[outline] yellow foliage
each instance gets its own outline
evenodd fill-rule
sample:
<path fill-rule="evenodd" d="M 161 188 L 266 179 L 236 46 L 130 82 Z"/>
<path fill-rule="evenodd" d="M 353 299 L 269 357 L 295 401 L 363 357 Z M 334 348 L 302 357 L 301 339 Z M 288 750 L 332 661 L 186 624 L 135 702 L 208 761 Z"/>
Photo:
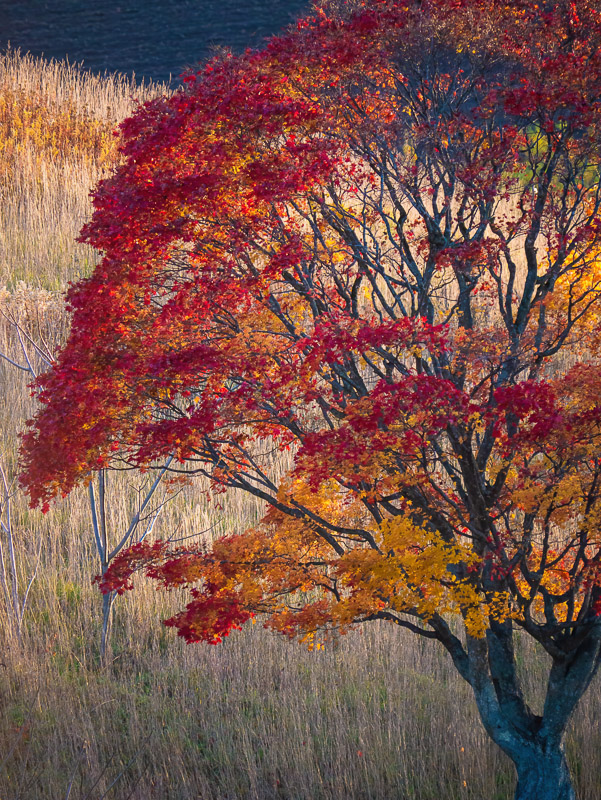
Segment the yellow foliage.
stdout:
<path fill-rule="evenodd" d="M 349 624 L 361 614 L 370 614 L 387 609 L 394 612 L 409 612 L 427 620 L 437 614 L 460 614 L 463 618 L 468 632 L 475 636 L 482 636 L 487 628 L 489 614 L 501 619 L 508 615 L 508 600 L 500 594 L 485 598 L 470 579 L 470 572 L 478 570 L 478 560 L 468 543 L 447 543 L 438 535 L 419 527 L 408 517 L 399 516 L 381 523 L 378 539 L 379 551 L 370 548 L 351 550 L 340 558 L 335 566 L 339 579 L 349 588 L 349 595 L 339 602 L 333 613 L 340 624 Z"/>
<path fill-rule="evenodd" d="M 28 92 L 4 86 L 0 90 L 0 166 L 6 167 L 7 160 L 29 148 L 33 148 L 40 158 L 76 158 L 92 161 L 100 166 L 113 164 L 116 156 L 116 139 L 112 135 L 112 126 L 109 122 L 92 117 L 89 113 L 73 104 L 56 105 L 39 93 Z"/>

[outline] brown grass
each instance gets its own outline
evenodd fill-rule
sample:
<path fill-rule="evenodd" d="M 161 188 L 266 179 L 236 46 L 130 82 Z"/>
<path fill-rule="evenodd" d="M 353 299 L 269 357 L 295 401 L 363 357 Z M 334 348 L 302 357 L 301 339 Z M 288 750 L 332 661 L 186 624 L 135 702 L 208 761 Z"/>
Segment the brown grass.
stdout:
<path fill-rule="evenodd" d="M 19 643 L 7 612 L 0 617 L 3 646 L 0 658 L 0 797 L 4 800 L 127 800 L 271 800 L 505 800 L 512 795 L 512 768 L 483 732 L 470 693 L 441 648 L 384 626 L 369 626 L 322 651 L 309 652 L 254 625 L 217 647 L 186 646 L 158 622 L 181 598 L 159 595 L 146 583 L 116 602 L 110 667 L 99 668 L 101 601 L 90 580 L 98 570 L 86 492 L 82 489 L 44 515 L 30 509 L 16 490 L 11 500 L 19 588 L 22 592 L 40 556 Z M 89 210 L 88 191 L 114 158 L 110 130 L 132 107 L 130 93 L 146 96 L 159 88 L 139 90 L 119 78 L 94 78 L 61 64 L 49 64 L 9 52 L 0 62 L 0 185 L 3 197 L 0 231 L 0 308 L 53 350 L 65 337 L 67 325 L 57 290 L 90 268 L 96 254 L 72 241 Z M 214 533 L 244 528 L 260 511 L 253 502 L 231 494 L 220 499 L 222 507 L 207 506 L 196 488 L 187 488 L 165 507 L 155 526 L 155 535 L 189 536 L 209 528 Z M 582 705 L 568 738 L 568 749 L 582 800 L 601 797 L 601 738 L 597 718 L 601 704 L 601 685 L 597 680 Z M 10 477 L 16 474 L 17 432 L 34 409 L 26 387 L 30 376 L 4 361 L 0 363 L 2 389 L 0 463 Z M 110 478 L 110 529 L 115 540 L 124 529 L 140 496 L 141 480 L 128 473 Z M 524 640 L 519 654 L 529 695 L 539 703 L 546 659 Z M 23 358 L 13 325 L 0 316 L 0 350 L 21 363 Z"/>

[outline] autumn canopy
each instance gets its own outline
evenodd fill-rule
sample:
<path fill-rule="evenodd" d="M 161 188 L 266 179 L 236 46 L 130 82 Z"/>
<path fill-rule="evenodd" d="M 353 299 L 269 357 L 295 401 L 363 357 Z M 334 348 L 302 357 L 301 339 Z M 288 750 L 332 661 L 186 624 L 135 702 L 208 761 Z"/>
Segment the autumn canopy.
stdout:
<path fill-rule="evenodd" d="M 601 140 L 601 15 L 595 1 L 537 3 L 527 0 L 368 0 L 323 3 L 294 29 L 257 52 L 216 57 L 173 95 L 147 104 L 121 126 L 124 162 L 95 192 L 95 213 L 81 237 L 105 254 L 92 275 L 69 289 L 72 333 L 52 370 L 39 381 L 40 411 L 23 439 L 24 481 L 35 506 L 65 494 L 99 468 L 128 465 L 149 468 L 171 454 L 183 474 L 209 476 L 215 490 L 233 486 L 265 500 L 265 516 L 252 530 L 235 530 L 207 548 L 173 549 L 167 542 L 143 543 L 119 556 L 103 581 L 105 590 L 123 591 L 139 568 L 166 586 L 189 586 L 193 595 L 186 609 L 169 621 L 186 640 L 215 642 L 257 613 L 274 630 L 307 638 L 369 620 L 387 620 L 441 642 L 472 686 L 486 729 L 517 765 L 519 798 L 573 798 L 560 741 L 568 719 L 598 667 L 601 636 L 601 384 L 599 318 L 601 299 L 599 156 Z M 535 638 L 552 659 L 547 698 L 542 715 L 534 715 L 521 694 L 514 667 L 513 640 L 518 630 Z"/>

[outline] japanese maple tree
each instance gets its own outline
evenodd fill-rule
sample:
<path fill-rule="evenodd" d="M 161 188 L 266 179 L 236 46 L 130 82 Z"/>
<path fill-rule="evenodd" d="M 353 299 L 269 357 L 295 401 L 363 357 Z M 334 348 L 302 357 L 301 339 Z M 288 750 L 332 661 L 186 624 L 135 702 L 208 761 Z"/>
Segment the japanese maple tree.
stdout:
<path fill-rule="evenodd" d="M 142 543 L 119 555 L 104 578 L 104 591 L 126 591 L 138 569 L 167 587 L 190 587 L 190 604 L 168 622 L 188 641 L 216 642 L 257 614 L 274 630 L 308 640 L 373 620 L 384 620 L 441 643 L 474 693 L 485 729 L 516 765 L 519 800 L 566 800 L 575 796 L 561 743 L 566 725 L 599 666 L 601 641 L 601 369 L 600 365 L 601 239 L 599 168 L 601 137 L 601 12 L 593 0 L 534 3 L 530 0 L 359 0 L 322 3 L 292 31 L 269 42 L 261 52 L 217 56 L 172 96 L 147 103 L 122 125 L 123 163 L 95 192 L 95 212 L 81 238 L 105 253 L 94 273 L 68 291 L 72 334 L 52 369 L 37 382 L 41 409 L 23 439 L 23 481 L 35 506 L 67 493 L 98 468 L 147 467 L 173 455 L 172 469 L 189 477 L 207 475 L 216 491 L 233 486 L 265 501 L 264 519 L 205 546 L 176 548 L 165 542 Z M 525 700 L 516 671 L 514 638 L 531 635 L 551 658 L 546 698 L 540 715 Z"/>

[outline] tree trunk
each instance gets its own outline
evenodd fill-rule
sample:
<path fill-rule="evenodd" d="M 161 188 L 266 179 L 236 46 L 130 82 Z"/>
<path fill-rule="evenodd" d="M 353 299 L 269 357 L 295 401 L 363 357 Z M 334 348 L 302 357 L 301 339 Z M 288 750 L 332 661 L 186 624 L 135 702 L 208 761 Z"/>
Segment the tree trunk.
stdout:
<path fill-rule="evenodd" d="M 109 660 L 111 650 L 110 643 L 112 616 L 112 608 L 116 593 L 114 592 L 109 592 L 103 596 L 103 604 L 102 627 L 100 647 L 100 662 L 102 666 L 106 666 Z"/>
<path fill-rule="evenodd" d="M 513 647 L 513 633 L 510 621 L 499 623 L 493 621 L 485 639 L 467 636 L 468 669 L 466 673 L 473 690 L 483 724 L 492 739 L 513 761 L 517 774 L 516 800 L 577 800 L 562 745 L 562 741 L 570 716 L 597 669 L 599 649 L 592 636 L 568 658 L 553 663 L 549 675 L 546 698 L 542 716 L 535 715 L 526 703 L 517 677 Z M 459 667 L 464 669 L 464 663 L 458 660 Z"/>
<path fill-rule="evenodd" d="M 515 796 L 515 800 L 576 800 L 576 796 L 573 788 L 570 774 L 563 750 L 560 745 L 547 749 L 534 745 L 525 745 L 519 755 L 514 759 L 518 780 Z"/>

